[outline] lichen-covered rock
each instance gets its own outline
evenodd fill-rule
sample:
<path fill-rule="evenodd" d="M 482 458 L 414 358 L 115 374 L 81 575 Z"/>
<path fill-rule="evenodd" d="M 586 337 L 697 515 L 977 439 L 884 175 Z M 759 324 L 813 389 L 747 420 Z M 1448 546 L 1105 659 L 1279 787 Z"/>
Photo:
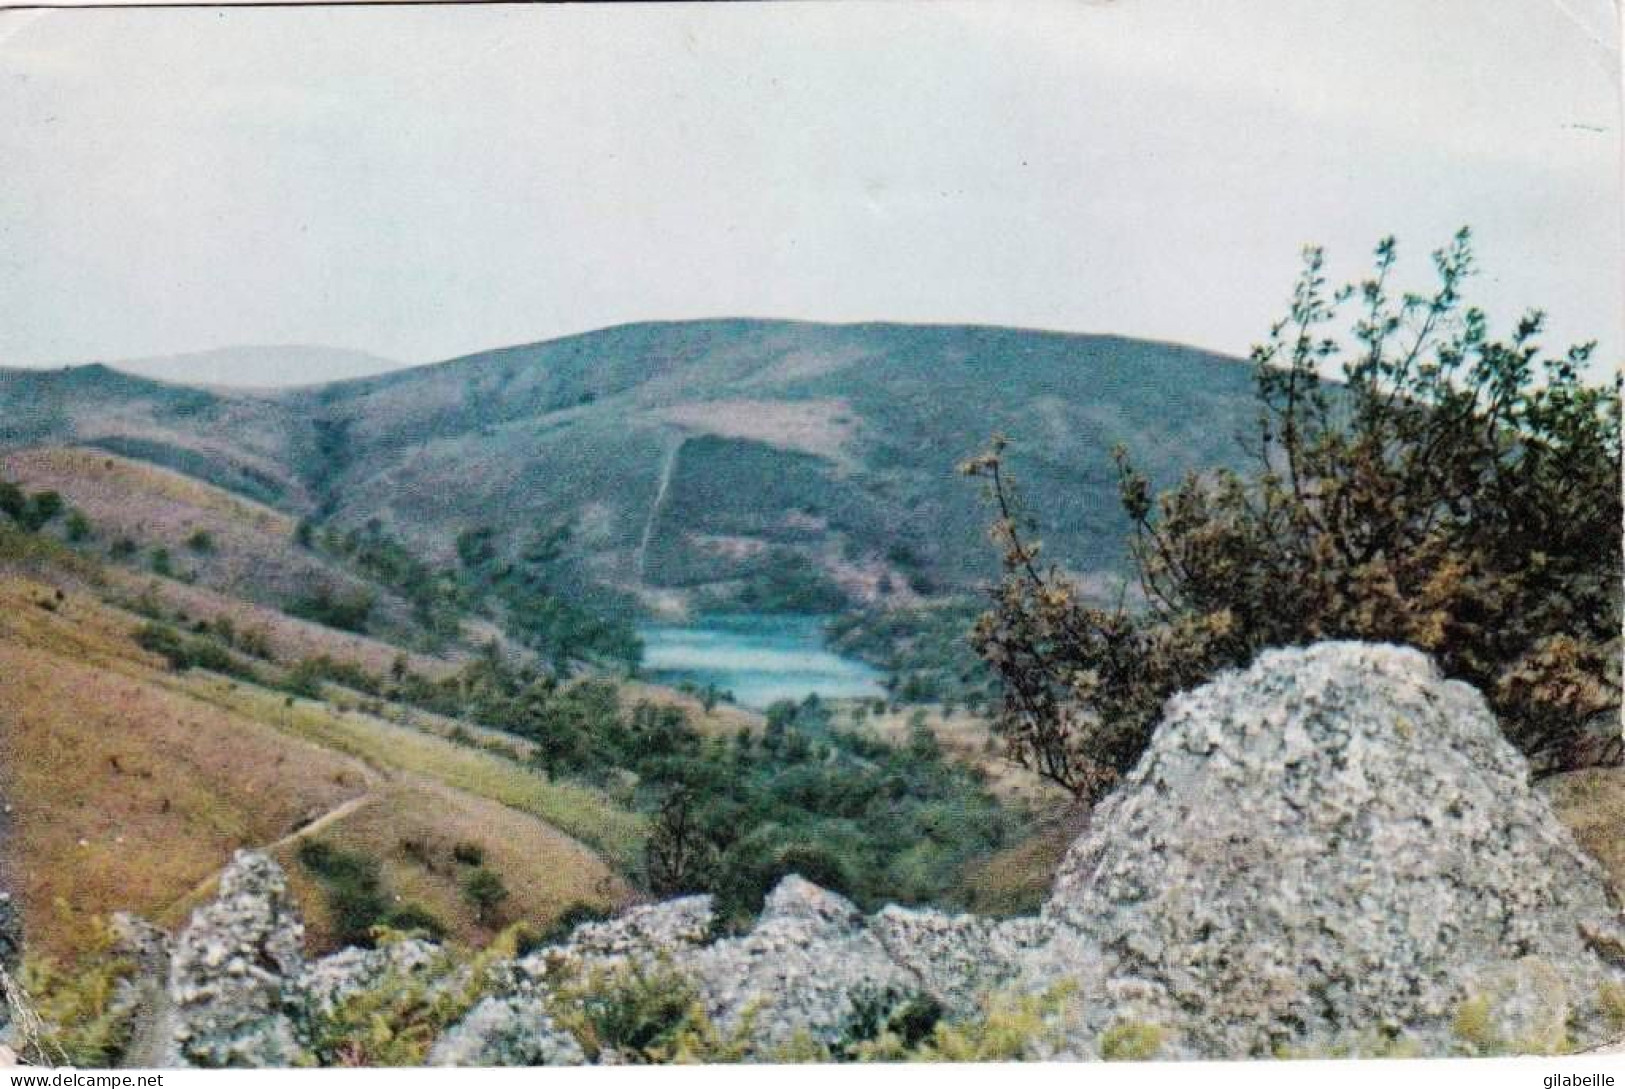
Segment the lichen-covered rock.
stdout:
<path fill-rule="evenodd" d="M 375 987 L 391 977 L 398 979 L 427 974 L 441 959 L 440 947 L 419 939 L 407 939 L 373 949 L 348 948 L 308 964 L 296 980 L 291 981 L 291 990 L 306 1017 L 331 1015 L 343 1002 L 357 994 Z"/>
<path fill-rule="evenodd" d="M 963 1017 L 977 1014 L 985 996 L 1008 985 L 1019 975 L 1023 963 L 1040 941 L 1043 929 L 1037 919 L 1016 919 L 1002 922 L 972 915 L 952 915 L 931 909 L 914 909 L 888 905 L 868 920 L 868 928 L 891 959 L 918 979 L 921 990 L 937 999 L 948 1010 Z"/>
<path fill-rule="evenodd" d="M 484 1067 L 570 1065 L 586 1063 L 586 1057 L 575 1038 L 555 1025 L 542 1002 L 534 998 L 518 997 L 503 998 L 491 997 L 483 1000 L 466 1016 L 435 1043 L 428 1056 L 428 1064 L 434 1066 L 469 1066 Z"/>
<path fill-rule="evenodd" d="M 300 1057 L 292 1022 L 285 1011 L 284 986 L 303 971 L 302 939 L 303 929 L 280 867 L 264 853 L 240 850 L 221 876 L 217 898 L 195 912 L 172 948 L 168 986 L 170 1051 L 166 1065 L 227 1066 L 286 1066 Z"/>
<path fill-rule="evenodd" d="M 1581 1045 L 1603 1032 L 1591 995 L 1609 970 L 1581 932 L 1618 933 L 1619 919 L 1605 898 L 1602 874 L 1528 785 L 1528 770 L 1472 687 L 1444 680 L 1420 652 L 1396 647 L 1332 643 L 1263 654 L 1252 667 L 1173 698 L 1147 752 L 1067 855 L 1042 915 L 1056 935 L 1027 969 L 1030 986 L 1075 974 L 1093 1009 L 1090 1031 L 1099 1032 L 1117 1014 L 1109 992 L 1132 980 L 1136 1016 L 1168 1029 L 1171 1053 L 1230 1059 L 1324 1044 L 1360 1033 L 1402 1034 L 1432 1055 L 1454 1049 L 1452 1023 L 1473 982 L 1498 968 L 1533 956 L 1567 981 L 1578 1000 L 1571 1013 Z"/>
<path fill-rule="evenodd" d="M 711 1016 L 726 1031 L 738 1029 L 748 1018 L 757 1049 L 769 1052 L 802 1034 L 817 1042 L 835 1041 L 865 995 L 920 991 L 920 978 L 894 960 L 866 926 L 862 913 L 848 900 L 793 875 L 785 878 L 769 895 L 755 928 L 741 937 L 719 941 L 675 960 L 675 966 L 694 977 Z"/>
<path fill-rule="evenodd" d="M 658 903 L 635 906 L 612 919 L 580 924 L 570 936 L 567 943 L 579 955 L 586 957 L 619 957 L 633 954 L 674 953 L 703 944 L 711 938 L 715 919 L 710 895 L 694 895 Z"/>

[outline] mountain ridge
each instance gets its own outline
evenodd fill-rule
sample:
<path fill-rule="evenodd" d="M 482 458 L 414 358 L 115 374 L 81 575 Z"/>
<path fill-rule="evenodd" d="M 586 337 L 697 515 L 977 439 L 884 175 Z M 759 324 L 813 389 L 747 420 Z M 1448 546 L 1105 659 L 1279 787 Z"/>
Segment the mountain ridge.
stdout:
<path fill-rule="evenodd" d="M 1002 326 L 719 318 L 677 322 L 633 322 L 546 341 L 502 347 L 377 375 L 284 390 L 198 389 L 86 366 L 62 372 L 0 372 L 0 448 L 51 442 L 90 445 L 163 464 L 347 532 L 374 521 L 429 558 L 454 563 L 459 534 L 489 529 L 503 555 L 517 555 L 533 537 L 565 527 L 571 536 L 559 577 L 576 586 L 709 608 L 788 580 L 815 600 L 814 583 L 854 601 L 874 602 L 969 589 L 995 569 L 977 491 L 954 472 L 997 431 L 1012 436 L 1012 467 L 1029 488 L 1057 562 L 1086 575 L 1116 569 L 1128 527 L 1117 508 L 1110 448 L 1124 442 L 1158 483 L 1237 458 L 1231 437 L 1252 424 L 1252 369 L 1234 358 L 1170 343 Z"/>

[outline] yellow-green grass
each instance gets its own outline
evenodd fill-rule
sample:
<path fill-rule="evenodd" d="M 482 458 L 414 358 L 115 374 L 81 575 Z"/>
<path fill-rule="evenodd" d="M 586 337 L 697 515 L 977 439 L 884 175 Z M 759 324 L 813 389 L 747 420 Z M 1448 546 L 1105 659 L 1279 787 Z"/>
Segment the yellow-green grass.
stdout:
<path fill-rule="evenodd" d="M 172 902 L 225 863 L 235 849 L 269 842 L 368 789 L 370 772 L 353 758 L 309 744 L 252 718 L 178 691 L 166 674 L 132 646 L 116 614 L 74 595 L 47 611 L 36 602 L 56 600 L 50 586 L 9 577 L 0 581 L 0 727 L 4 729 L 3 788 L 14 825 L 3 846 L 32 947 L 51 953 L 71 953 L 87 918 L 122 909 L 160 916 Z"/>
<path fill-rule="evenodd" d="M 323 888 L 298 860 L 299 842 L 312 837 L 379 861 L 384 886 L 400 903 L 422 906 L 447 926 L 447 938 L 471 948 L 484 947 L 505 926 L 518 921 L 543 929 L 571 906 L 581 903 L 608 910 L 627 902 L 632 890 L 599 857 L 546 823 L 508 807 L 433 783 L 407 780 L 389 785 L 351 814 L 314 834 L 290 841 L 275 849 L 305 910 L 307 948 L 319 954 L 336 946 Z M 510 894 L 483 924 L 461 892 L 470 867 L 452 857 L 458 844 L 475 844 L 483 855 L 483 865 L 500 875 Z"/>
<path fill-rule="evenodd" d="M 671 687 L 640 681 L 626 681 L 621 684 L 621 701 L 623 708 L 630 710 L 640 702 L 647 702 L 655 705 L 677 707 L 685 712 L 692 727 L 703 736 L 730 738 L 736 736 L 742 729 L 757 733 L 763 728 L 765 720 L 760 714 L 732 704 L 718 703 L 708 712 L 701 700 L 693 695 Z"/>
<path fill-rule="evenodd" d="M 274 692 L 201 673 L 185 679 L 188 687 L 200 697 L 323 746 L 358 758 L 378 768 L 420 776 L 535 816 L 599 849 L 618 868 L 626 870 L 640 857 L 646 823 L 641 817 L 618 806 L 599 789 L 566 780 L 550 780 L 541 772 L 507 757 L 356 711 L 340 711 L 317 701 L 294 700 Z"/>

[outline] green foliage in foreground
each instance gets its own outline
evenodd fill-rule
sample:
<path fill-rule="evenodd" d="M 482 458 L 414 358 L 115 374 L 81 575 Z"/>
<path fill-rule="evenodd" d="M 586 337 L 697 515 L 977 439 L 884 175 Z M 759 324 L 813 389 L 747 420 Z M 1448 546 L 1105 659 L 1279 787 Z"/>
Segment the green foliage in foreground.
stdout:
<path fill-rule="evenodd" d="M 34 952 L 26 955 L 16 982 L 21 988 L 22 996 L 41 1021 L 39 1039 L 24 1042 L 20 1056 L 27 1061 L 49 1065 L 101 1068 L 113 1066 L 129 1042 L 133 1027 L 134 1007 L 117 1001 L 120 983 L 135 975 L 135 963 L 112 952 L 112 935 L 100 919 L 85 924 L 93 928 L 83 952 L 69 962 Z"/>
<path fill-rule="evenodd" d="M 997 513 L 994 534 L 1004 550 L 1004 576 L 974 638 L 1004 692 L 997 727 L 1016 759 L 1086 799 L 1099 799 L 1141 755 L 1168 696 L 1249 662 L 1262 649 L 1339 638 L 1402 643 L 1428 651 L 1446 673 L 1481 689 L 1512 742 L 1543 772 L 1618 761 L 1625 743 L 1603 740 L 1593 723 L 1617 721 L 1621 687 L 1620 377 L 1601 387 L 1584 380 L 1590 345 L 1547 358 L 1538 344 L 1542 315 L 1527 314 L 1506 341 L 1490 338 L 1486 316 L 1461 302 L 1464 282 L 1474 269 L 1466 230 L 1433 257 L 1439 283 L 1431 294 L 1392 296 L 1395 243 L 1381 242 L 1370 279 L 1330 292 L 1318 249 L 1309 251 L 1288 315 L 1254 353 L 1259 418 L 1250 471 L 1195 475 L 1155 498 L 1148 478 L 1118 452 L 1122 504 L 1134 527 L 1133 553 L 1142 608 L 1096 608 L 1063 572 L 1044 567 L 1006 470 L 1002 438 L 964 470 L 985 480 Z M 1340 362 L 1345 382 L 1333 386 L 1320 375 Z M 1338 335 L 1350 325 L 1356 344 L 1345 348 Z"/>

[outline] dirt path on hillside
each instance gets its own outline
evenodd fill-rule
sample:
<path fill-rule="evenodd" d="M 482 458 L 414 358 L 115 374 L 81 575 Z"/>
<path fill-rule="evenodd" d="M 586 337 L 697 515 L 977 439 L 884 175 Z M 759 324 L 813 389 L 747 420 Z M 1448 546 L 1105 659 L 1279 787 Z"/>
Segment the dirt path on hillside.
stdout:
<path fill-rule="evenodd" d="M 658 517 L 674 474 L 680 452 L 687 438 L 679 437 L 666 454 L 660 472 L 656 494 L 650 508 L 636 554 L 635 571 L 639 583 L 645 582 L 646 553 L 657 523 Z"/>

